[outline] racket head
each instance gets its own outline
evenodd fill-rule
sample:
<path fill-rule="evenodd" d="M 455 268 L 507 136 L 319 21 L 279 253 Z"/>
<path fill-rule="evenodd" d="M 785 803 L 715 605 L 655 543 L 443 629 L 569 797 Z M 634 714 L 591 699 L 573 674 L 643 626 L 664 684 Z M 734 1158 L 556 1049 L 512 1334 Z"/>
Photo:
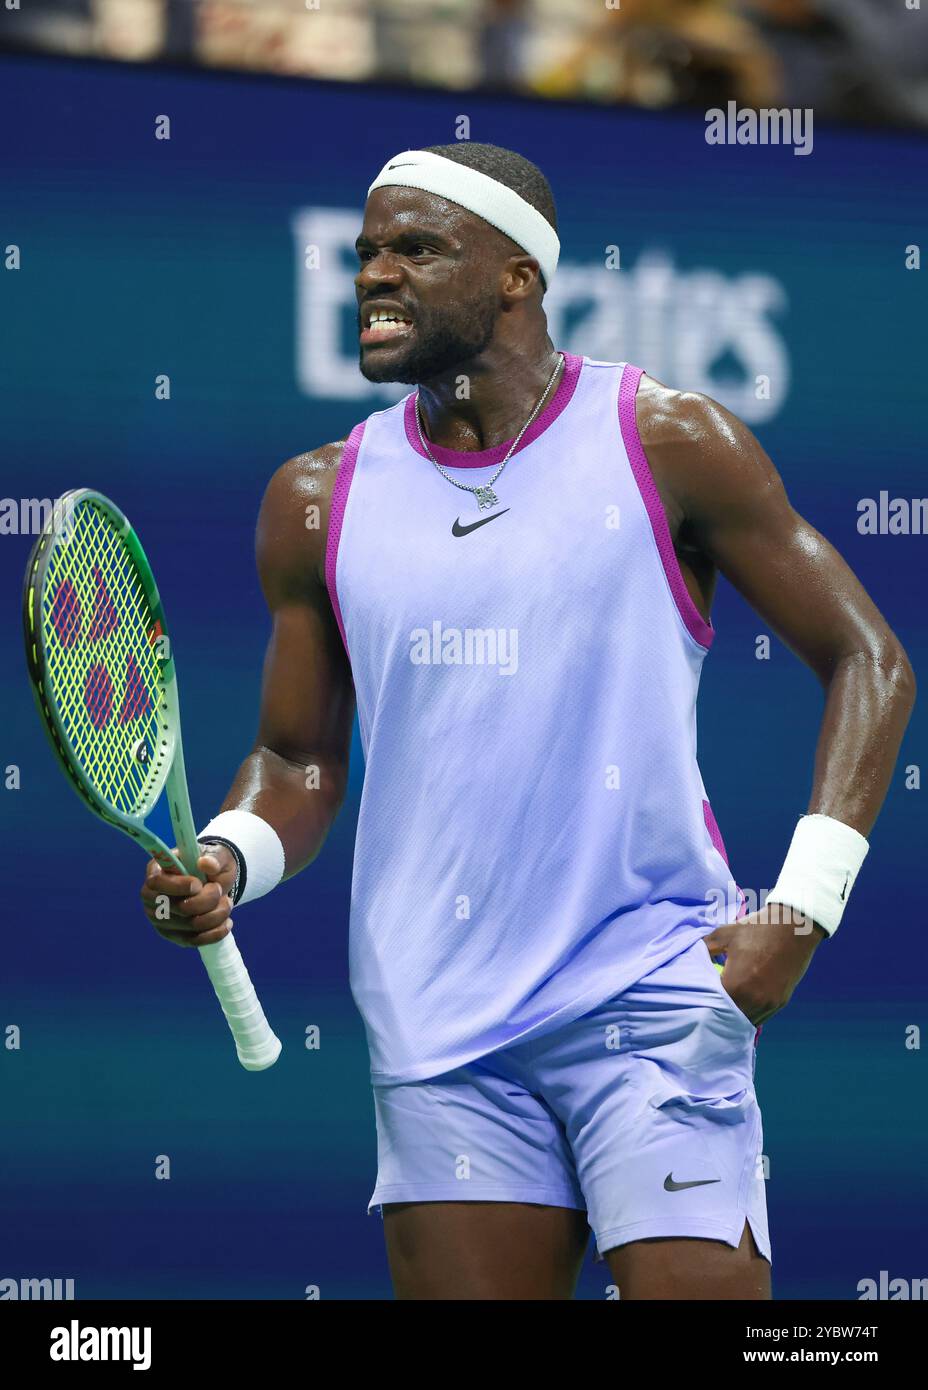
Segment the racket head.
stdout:
<path fill-rule="evenodd" d="M 180 735 L 174 664 L 163 609 L 151 568 L 136 534 L 122 511 L 102 493 L 81 487 L 58 498 L 27 562 L 23 595 L 23 617 L 27 667 L 38 710 L 56 756 L 72 786 L 94 813 L 142 843 L 150 853 L 174 859 L 161 840 L 143 824 L 162 792 Z"/>

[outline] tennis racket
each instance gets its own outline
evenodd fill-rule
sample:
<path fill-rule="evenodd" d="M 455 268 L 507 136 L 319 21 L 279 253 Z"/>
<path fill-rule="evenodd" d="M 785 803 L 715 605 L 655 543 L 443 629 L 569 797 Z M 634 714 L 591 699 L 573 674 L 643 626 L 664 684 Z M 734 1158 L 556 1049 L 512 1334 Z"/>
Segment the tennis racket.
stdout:
<path fill-rule="evenodd" d="M 197 875 L 198 848 L 185 773 L 175 669 L 164 612 L 152 572 L 137 536 L 119 508 L 97 491 L 77 488 L 57 500 L 28 560 L 24 585 L 23 610 L 27 665 L 39 713 L 58 759 L 70 783 L 97 816 L 130 836 L 163 866 Z M 219 942 L 198 948 L 232 1033 L 241 1065 L 254 1072 L 274 1064 L 282 1046 L 269 1026 L 231 932 Z M 165 790 L 178 853 L 175 854 L 145 823 Z"/>

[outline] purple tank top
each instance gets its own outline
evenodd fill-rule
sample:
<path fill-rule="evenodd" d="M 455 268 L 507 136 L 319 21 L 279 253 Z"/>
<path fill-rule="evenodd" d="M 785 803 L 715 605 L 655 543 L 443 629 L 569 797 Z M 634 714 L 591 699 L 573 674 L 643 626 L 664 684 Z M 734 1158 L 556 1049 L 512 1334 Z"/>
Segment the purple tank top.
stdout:
<path fill-rule="evenodd" d="M 497 1049 L 541 1035 L 586 1013 L 680 952 L 719 923 L 718 903 L 738 903 L 696 758 L 696 700 L 702 661 L 714 634 L 688 596 L 634 418 L 640 368 L 567 355 L 559 390 L 523 438 L 495 486 L 499 504 L 489 514 L 440 475 L 421 447 L 415 426 L 414 393 L 353 429 L 334 488 L 326 567 L 328 588 L 352 667 L 366 767 L 354 858 L 349 949 L 351 989 L 365 1023 L 375 1084 L 432 1077 Z M 486 483 L 509 446 L 502 445 L 476 454 L 432 447 L 438 461 L 465 484 Z"/>

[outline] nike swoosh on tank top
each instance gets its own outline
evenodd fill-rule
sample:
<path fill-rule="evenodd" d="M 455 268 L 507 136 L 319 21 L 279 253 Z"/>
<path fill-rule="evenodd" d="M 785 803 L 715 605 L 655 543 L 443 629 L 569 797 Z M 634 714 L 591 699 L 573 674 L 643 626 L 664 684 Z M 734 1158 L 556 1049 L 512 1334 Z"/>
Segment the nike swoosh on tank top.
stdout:
<path fill-rule="evenodd" d="M 326 569 L 329 592 L 351 663 L 366 765 L 353 869 L 349 948 L 351 989 L 365 1023 L 375 1084 L 435 1076 L 497 1049 L 537 1037 L 586 1013 L 685 949 L 727 917 L 718 902 L 734 902 L 736 891 L 696 760 L 696 699 L 702 662 L 713 635 L 687 592 L 634 419 L 640 368 L 569 355 L 557 392 L 524 437 L 496 486 L 501 517 L 456 536 L 484 513 L 429 462 L 416 435 L 413 394 L 355 427 L 348 439 L 333 494 Z M 485 484 L 507 450 L 506 444 L 473 455 L 432 446 L 437 459 L 465 484 Z"/>

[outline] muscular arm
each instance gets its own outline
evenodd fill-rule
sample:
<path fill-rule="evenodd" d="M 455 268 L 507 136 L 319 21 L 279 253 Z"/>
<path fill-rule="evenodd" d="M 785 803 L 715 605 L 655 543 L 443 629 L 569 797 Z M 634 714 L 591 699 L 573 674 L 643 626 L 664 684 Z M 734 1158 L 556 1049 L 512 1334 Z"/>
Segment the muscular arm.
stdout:
<path fill-rule="evenodd" d="M 816 676 L 825 691 L 825 706 L 817 748 L 809 812 L 829 815 L 868 836 L 883 803 L 914 700 L 915 678 L 903 647 L 846 563 L 824 537 L 792 508 L 777 470 L 749 429 L 728 411 L 702 395 L 671 391 L 645 376 L 639 389 L 638 418 L 642 442 L 662 495 L 690 591 L 705 615 L 714 567 L 726 576 L 764 621 Z"/>
<path fill-rule="evenodd" d="M 265 660 L 258 734 L 253 749 L 241 765 L 221 809 L 242 808 L 261 816 L 275 829 L 284 846 L 285 876 L 293 875 L 317 855 L 342 802 L 347 782 L 354 703 L 353 681 L 323 577 L 332 489 L 344 441 L 292 458 L 277 471 L 268 485 L 259 515 L 256 542 L 259 575 L 273 623 Z M 221 940 L 232 927 L 230 892 L 235 876 L 235 860 L 225 846 L 210 846 L 198 862 L 198 878 L 175 873 L 150 860 L 141 893 L 144 911 L 161 936 L 181 946 L 204 946 Z M 162 917 L 160 903 L 170 901 L 170 916 Z"/>
<path fill-rule="evenodd" d="M 346 790 L 354 706 L 353 681 L 324 580 L 324 562 L 332 487 L 343 447 L 342 441 L 287 461 L 270 480 L 259 515 L 256 543 L 259 576 L 273 624 L 265 659 L 258 733 L 254 747 L 241 766 L 221 809 L 242 808 L 261 816 L 273 826 L 283 843 L 287 877 L 314 860 L 338 811 Z"/>
<path fill-rule="evenodd" d="M 707 617 L 717 571 L 721 571 L 788 647 L 819 678 L 825 697 L 808 812 L 827 815 L 868 836 L 885 798 L 914 700 L 915 676 L 901 644 L 840 555 L 790 504 L 776 469 L 748 428 L 722 407 L 698 394 L 675 392 L 643 376 L 636 404 L 640 435 L 665 508 L 684 580 L 697 607 Z M 825 934 L 820 926 L 793 913 L 784 918 L 775 905 L 713 930 L 705 939 L 711 955 L 727 957 L 722 983 L 753 1023 L 762 1023 L 786 1004 Z"/>

